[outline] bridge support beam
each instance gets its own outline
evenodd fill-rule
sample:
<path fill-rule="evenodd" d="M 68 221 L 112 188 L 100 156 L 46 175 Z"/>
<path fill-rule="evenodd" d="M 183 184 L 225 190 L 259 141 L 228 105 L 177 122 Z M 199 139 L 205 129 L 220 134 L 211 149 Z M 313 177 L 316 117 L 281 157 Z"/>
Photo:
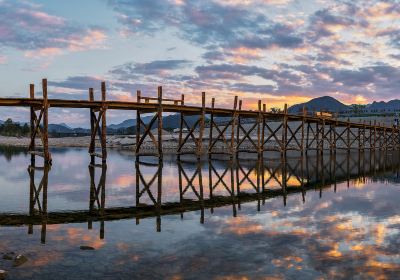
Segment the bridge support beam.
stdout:
<path fill-rule="evenodd" d="M 160 160 L 163 158 L 162 145 L 163 118 L 162 115 L 163 111 L 162 100 L 163 102 L 162 93 L 162 88 L 160 85 L 158 88 L 158 94 L 157 98 L 146 97 L 142 97 L 140 91 L 137 91 L 137 102 L 140 103 L 142 99 L 146 103 L 150 103 L 150 100 L 156 100 L 158 105 L 156 111 L 142 110 L 137 110 L 136 127 L 136 142 L 135 153 L 137 158 L 140 156 L 157 156 Z M 142 152 L 141 148 L 147 136 L 149 136 L 156 151 L 156 152 L 151 151 L 149 152 Z M 145 113 L 155 113 L 153 117 L 149 123 L 145 123 L 142 119 L 141 115 Z M 153 135 L 152 128 L 157 122 L 157 138 Z M 176 103 L 176 101 L 173 102 Z"/>
<path fill-rule="evenodd" d="M 187 154 L 195 154 L 199 160 L 201 156 L 203 151 L 203 138 L 205 126 L 205 100 L 206 102 L 205 92 L 202 92 L 202 104 L 198 120 L 192 124 L 185 120 L 185 116 L 189 115 L 182 112 L 180 114 L 180 122 L 179 139 L 179 143 L 177 151 L 178 157 L 180 159 L 180 155 Z M 189 138 L 191 138 L 195 144 L 195 148 L 190 151 L 183 151 L 184 147 L 188 142 Z M 184 95 L 182 95 L 181 104 L 184 105 Z M 183 133 L 186 133 L 185 138 L 183 138 Z M 186 128 L 187 132 L 183 132 Z M 197 131 L 198 135 L 194 135 Z"/>
<path fill-rule="evenodd" d="M 90 143 L 88 151 L 91 157 L 91 164 L 95 164 L 95 157 L 101 158 L 103 163 L 105 163 L 107 159 L 106 134 L 107 136 L 106 126 L 107 128 L 106 119 L 106 113 L 107 109 L 106 100 L 106 89 L 105 82 L 101 82 L 101 97 L 102 105 L 100 109 L 90 108 L 90 114 L 91 136 Z M 96 153 L 96 135 L 99 137 L 101 149 L 101 153 Z M 89 101 L 94 102 L 94 95 L 93 88 L 89 88 Z"/>
<path fill-rule="evenodd" d="M 48 136 L 48 109 L 49 107 L 47 91 L 47 79 L 43 79 L 42 82 L 43 100 L 41 106 L 30 106 L 30 143 L 28 150 L 31 155 L 31 164 L 34 165 L 35 163 L 35 156 L 40 156 L 44 158 L 45 164 L 51 164 L 52 160 L 51 155 L 49 151 Z M 34 84 L 30 84 L 30 99 L 34 100 L 35 98 Z M 41 150 L 37 147 L 35 142 L 36 136 L 40 137 L 42 146 Z"/>
<path fill-rule="evenodd" d="M 210 159 L 213 154 L 228 154 L 232 159 L 236 153 L 237 148 L 235 138 L 235 129 L 237 125 L 238 119 L 237 104 L 238 106 L 238 98 L 236 95 L 234 99 L 234 104 L 232 112 L 230 116 L 223 115 L 219 115 L 214 112 L 215 102 L 215 98 L 212 98 L 211 117 L 210 121 L 209 140 L 208 153 Z M 215 116 L 218 116 L 230 118 L 230 120 L 226 124 L 222 125 L 215 122 Z M 228 151 L 224 149 L 217 147 L 218 151 L 215 151 L 215 146 L 219 141 L 223 142 L 224 146 Z M 213 135 L 213 130 L 216 129 L 217 135 L 214 139 Z M 228 134 L 225 133 L 231 128 L 230 138 L 228 138 Z"/>

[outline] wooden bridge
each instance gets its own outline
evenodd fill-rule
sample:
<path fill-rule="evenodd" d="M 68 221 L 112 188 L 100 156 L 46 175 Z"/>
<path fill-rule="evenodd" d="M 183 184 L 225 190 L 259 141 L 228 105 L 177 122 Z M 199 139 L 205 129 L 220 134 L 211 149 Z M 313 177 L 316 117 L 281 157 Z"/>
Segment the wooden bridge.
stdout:
<path fill-rule="evenodd" d="M 162 87 L 158 87 L 158 97 L 144 97 L 138 90 L 136 102 L 106 100 L 106 87 L 105 82 L 101 82 L 101 100 L 94 100 L 94 93 L 93 88 L 88 89 L 88 100 L 65 100 L 48 98 L 47 79 L 42 79 L 42 98 L 36 98 L 34 84 L 30 85 L 30 98 L 0 98 L 0 106 L 15 107 L 30 107 L 30 117 L 31 137 L 29 151 L 32 155 L 31 161 L 35 162 L 35 156 L 42 156 L 46 163 L 51 163 L 51 155 L 49 151 L 48 134 L 48 116 L 50 107 L 63 108 L 89 108 L 90 115 L 91 139 L 89 147 L 91 162 L 95 164 L 95 157 L 101 158 L 103 163 L 107 160 L 106 138 L 106 114 L 108 110 L 127 110 L 136 111 L 136 146 L 135 150 L 137 156 L 146 155 L 156 156 L 161 159 L 163 155 L 163 112 L 180 113 L 179 143 L 177 150 L 178 156 L 185 153 L 195 154 L 198 158 L 206 152 L 210 158 L 213 154 L 224 153 L 232 157 L 236 156 L 241 152 L 253 152 L 263 157 L 265 151 L 279 151 L 284 158 L 288 150 L 296 150 L 302 154 L 312 150 L 322 153 L 325 149 L 334 154 L 338 149 L 379 150 L 398 149 L 400 144 L 400 133 L 398 127 L 386 126 L 376 122 L 362 123 L 355 123 L 321 116 L 309 115 L 304 108 L 303 113 L 299 115 L 288 114 L 287 104 L 282 112 L 276 113 L 266 111 L 266 105 L 259 100 L 257 110 L 242 110 L 242 101 L 235 95 L 232 109 L 215 107 L 215 98 L 211 99 L 211 107 L 206 106 L 206 95 L 202 93 L 202 106 L 189 106 L 185 104 L 184 95 L 179 99 L 169 99 L 163 98 Z M 146 138 L 150 139 L 155 148 L 149 152 L 143 151 L 142 147 Z M 184 117 L 190 115 L 198 115 L 198 120 L 190 126 Z M 141 114 L 154 113 L 153 117 L 149 123 L 143 122 Z M 101 150 L 96 152 L 96 136 L 100 139 Z M 183 148 L 191 141 L 196 145 L 188 151 Z M 35 144 L 35 137 L 41 137 L 41 148 Z M 216 119 L 218 117 L 224 117 L 225 121 L 222 126 Z M 208 140 L 203 136 L 208 129 Z M 157 134 L 151 129 L 157 125 Z M 216 147 L 217 143 L 223 146 L 221 150 Z"/>

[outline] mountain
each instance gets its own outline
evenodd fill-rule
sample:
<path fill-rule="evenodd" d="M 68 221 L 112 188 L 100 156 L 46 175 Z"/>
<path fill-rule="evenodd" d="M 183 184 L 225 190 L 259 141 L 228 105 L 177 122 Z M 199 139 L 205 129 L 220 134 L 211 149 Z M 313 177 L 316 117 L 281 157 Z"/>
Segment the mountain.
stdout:
<path fill-rule="evenodd" d="M 118 124 L 112 124 L 107 126 L 108 128 L 117 130 L 118 129 L 126 128 L 134 126 L 136 126 L 136 119 L 128 119 Z M 141 118 L 144 123 L 147 124 L 150 122 L 153 117 L 154 116 L 147 116 Z"/>
<path fill-rule="evenodd" d="M 64 124 L 49 124 L 48 126 L 48 130 L 49 132 L 62 133 L 72 133 L 75 131 L 66 125 Z"/>
<path fill-rule="evenodd" d="M 400 100 L 396 99 L 395 100 L 391 100 L 387 102 L 382 101 L 378 102 L 374 101 L 372 104 L 368 104 L 366 108 L 369 110 L 379 110 L 377 111 L 384 110 L 389 110 L 400 109 Z"/>
<path fill-rule="evenodd" d="M 163 128 L 168 129 L 174 129 L 179 127 L 180 125 L 180 114 L 172 114 L 174 115 L 163 116 Z M 110 129 L 116 130 L 136 127 L 136 119 L 128 119 L 118 124 L 113 124 L 108 126 L 107 128 Z M 188 124 L 188 125 L 192 125 L 196 122 L 199 117 L 197 116 L 186 116 L 185 119 Z M 154 116 L 145 116 L 147 117 L 142 117 L 143 123 L 147 124 L 150 122 L 153 117 Z M 153 124 L 153 128 L 159 127 L 158 126 L 157 121 Z"/>
<path fill-rule="evenodd" d="M 166 129 L 172 129 L 179 128 L 180 126 L 180 115 L 178 114 L 174 114 L 164 117 L 163 118 L 163 128 Z M 185 116 L 184 118 L 188 125 L 191 126 L 199 119 L 199 116 L 195 115 L 196 116 Z"/>
<path fill-rule="evenodd" d="M 325 96 L 321 97 L 315 98 L 307 102 L 299 104 L 294 105 L 288 108 L 288 112 L 292 114 L 297 114 L 302 111 L 304 106 L 306 108 L 308 112 L 323 111 L 321 110 L 326 111 L 335 112 L 348 110 L 351 108 L 350 107 L 340 102 L 334 98 L 329 96 Z"/>

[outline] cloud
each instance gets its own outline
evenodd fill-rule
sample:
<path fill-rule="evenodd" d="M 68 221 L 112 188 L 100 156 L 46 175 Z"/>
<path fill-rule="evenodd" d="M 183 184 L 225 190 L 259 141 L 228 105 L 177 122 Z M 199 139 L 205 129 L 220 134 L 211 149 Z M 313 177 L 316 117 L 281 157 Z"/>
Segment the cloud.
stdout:
<path fill-rule="evenodd" d="M 297 47 L 302 44 L 302 40 L 295 30 L 286 25 L 273 23 L 262 10 L 258 11 L 255 7 L 279 3 L 283 4 L 289 1 L 244 1 L 245 6 L 235 1 L 196 1 L 192 0 L 182 1 L 148 1 L 132 1 L 110 0 L 109 5 L 117 12 L 119 20 L 123 25 L 125 30 L 124 35 L 128 32 L 132 34 L 153 34 L 158 31 L 170 28 L 176 29 L 180 37 L 196 45 L 219 47 L 233 49 L 243 47 L 271 47 L 276 45 L 280 47 L 289 48 Z"/>
<path fill-rule="evenodd" d="M 12 48 L 23 51 L 27 57 L 42 56 L 52 56 L 61 54 L 67 51 L 80 51 L 102 47 L 102 44 L 106 38 L 105 29 L 94 26 L 88 27 L 84 27 L 69 21 L 64 18 L 52 15 L 42 11 L 40 6 L 26 1 L 12 1 L 6 0 L 0 2 L 0 46 Z"/>
<path fill-rule="evenodd" d="M 142 75 L 158 75 L 162 76 L 166 74 L 170 71 L 184 68 L 190 65 L 190 61 L 186 60 L 156 60 L 146 63 L 137 63 L 131 62 L 120 65 L 113 68 L 110 72 L 115 75 L 122 79 L 131 79 L 137 76 Z"/>

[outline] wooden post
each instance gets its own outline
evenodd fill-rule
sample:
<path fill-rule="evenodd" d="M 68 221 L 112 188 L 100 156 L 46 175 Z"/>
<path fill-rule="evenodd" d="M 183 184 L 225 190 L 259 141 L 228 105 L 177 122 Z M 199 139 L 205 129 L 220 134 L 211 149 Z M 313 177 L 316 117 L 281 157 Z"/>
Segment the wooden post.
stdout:
<path fill-rule="evenodd" d="M 261 127 L 260 127 L 262 123 L 263 119 L 263 115 L 261 109 L 262 111 L 261 104 L 261 100 L 258 100 L 258 111 L 257 128 L 257 153 L 259 158 L 262 157 L 262 146 L 261 131 Z"/>
<path fill-rule="evenodd" d="M 320 130 L 319 121 L 317 121 L 315 125 L 316 129 L 316 154 L 319 154 L 320 138 L 319 139 L 320 135 Z"/>
<path fill-rule="evenodd" d="M 305 155 L 304 154 L 305 146 L 304 148 L 304 144 L 305 130 L 304 129 L 306 117 L 307 114 L 305 106 L 303 106 L 302 111 L 302 122 L 301 127 L 302 125 L 301 130 L 301 156 Z M 302 159 L 301 160 L 302 162 Z"/>
<path fill-rule="evenodd" d="M 240 112 L 242 109 L 242 100 L 239 100 L 239 109 L 238 107 L 239 114 L 237 116 L 237 121 L 236 142 L 236 158 L 238 158 L 239 149 L 240 135 L 240 129 L 241 121 Z"/>
<path fill-rule="evenodd" d="M 376 120 L 374 120 L 374 135 L 373 139 L 374 137 L 373 142 L 373 149 L 375 152 L 376 146 L 376 130 L 377 132 L 376 127 Z"/>
<path fill-rule="evenodd" d="M 35 148 L 35 140 L 34 138 L 32 142 L 32 138 L 35 132 L 35 120 L 34 122 L 35 116 L 35 110 L 33 106 L 31 106 L 30 109 L 30 126 L 31 144 L 31 148 L 34 152 Z M 35 84 L 30 84 L 30 99 L 32 99 L 33 100 L 35 98 L 34 85 Z M 35 164 L 35 155 L 33 154 L 31 154 L 31 165 L 34 166 Z"/>
<path fill-rule="evenodd" d="M 351 146 L 350 137 L 350 121 L 348 117 L 347 122 L 347 152 L 350 153 Z"/>
<path fill-rule="evenodd" d="M 307 122 L 307 126 L 306 141 L 306 148 L 305 152 L 306 156 L 308 154 L 309 146 L 309 140 L 310 124 L 311 123 Z"/>
<path fill-rule="evenodd" d="M 262 129 L 261 144 L 261 148 L 262 158 L 263 156 L 264 149 L 265 133 L 265 125 L 266 121 L 265 117 L 266 109 L 266 104 L 263 104 L 262 122 Z"/>
<path fill-rule="evenodd" d="M 141 129 L 141 120 L 140 109 L 136 110 L 136 142 L 135 153 L 137 158 L 138 158 L 139 148 L 139 144 Z M 137 90 L 137 103 L 141 103 L 141 91 L 139 90 Z"/>
<path fill-rule="evenodd" d="M 158 88 L 158 109 L 157 113 L 158 117 L 158 155 L 161 160 L 163 157 L 162 144 L 162 126 L 163 128 L 162 120 L 163 122 L 162 113 L 163 112 L 162 105 L 162 88 L 160 85 Z"/>
<path fill-rule="evenodd" d="M 333 153 L 336 154 L 337 150 L 337 135 L 336 128 L 338 123 L 337 118 L 337 112 L 335 115 L 335 121 L 333 125 Z M 335 159 L 336 161 L 336 156 Z"/>
<path fill-rule="evenodd" d="M 281 155 L 284 160 L 286 158 L 287 144 L 287 134 L 288 130 L 287 125 L 288 127 L 287 107 L 287 105 L 285 102 L 284 108 L 283 125 L 282 138 Z"/>
<path fill-rule="evenodd" d="M 202 92 L 202 106 L 199 125 L 199 137 L 197 141 L 197 152 L 196 152 L 198 160 L 201 156 L 202 152 L 202 141 L 204 132 L 205 122 L 205 103 L 206 101 L 205 92 Z"/>
<path fill-rule="evenodd" d="M 180 122 L 179 137 L 179 141 L 178 142 L 180 147 L 182 145 L 183 129 L 184 117 L 184 113 L 182 112 L 180 112 Z M 181 97 L 181 105 L 184 106 L 184 94 L 182 94 Z M 179 159 L 180 155 L 178 152 L 178 157 Z"/>
<path fill-rule="evenodd" d="M 209 141 L 208 148 L 209 158 L 211 158 L 211 146 L 213 142 L 213 135 L 214 117 L 214 113 L 215 99 L 213 96 L 211 104 L 212 111 L 211 109 L 210 120 L 209 137 Z"/>
<path fill-rule="evenodd" d="M 383 131 L 383 139 L 384 143 L 383 147 L 384 145 L 384 150 L 387 151 L 387 139 L 386 126 L 384 126 Z"/>
<path fill-rule="evenodd" d="M 105 82 L 101 82 L 101 88 L 102 112 L 101 116 L 102 118 L 101 137 L 102 157 L 102 161 L 103 163 L 106 162 L 107 157 L 106 142 L 106 137 L 107 133 L 106 128 L 107 130 L 106 121 L 106 112 L 107 108 L 105 103 L 106 101 L 106 87 Z"/>
<path fill-rule="evenodd" d="M 322 156 L 324 149 L 324 140 L 326 135 L 325 134 L 325 120 L 326 119 L 322 118 L 321 136 L 321 140 L 320 149 L 319 151 Z"/>
<path fill-rule="evenodd" d="M 95 130 L 94 109 L 93 108 L 90 108 L 90 118 L 91 136 L 93 133 L 97 133 L 93 130 Z M 95 160 L 94 151 L 95 143 L 91 143 L 89 153 L 91 157 L 91 164 L 95 164 Z M 93 102 L 94 100 L 94 95 L 93 88 L 89 88 L 89 101 Z M 91 141 L 94 141 L 94 139 L 91 139 Z"/>
<path fill-rule="evenodd" d="M 47 79 L 43 79 L 42 81 L 43 95 L 43 145 L 44 159 L 45 163 L 51 164 L 52 161 L 51 156 L 49 152 L 48 139 L 48 110 L 49 106 L 48 102 L 47 85 Z"/>
<path fill-rule="evenodd" d="M 234 103 L 232 115 L 232 119 L 231 140 L 231 159 L 236 152 L 235 137 L 235 127 L 237 123 L 237 111 L 236 113 L 238 102 L 238 96 L 235 96 L 234 101 Z"/>

